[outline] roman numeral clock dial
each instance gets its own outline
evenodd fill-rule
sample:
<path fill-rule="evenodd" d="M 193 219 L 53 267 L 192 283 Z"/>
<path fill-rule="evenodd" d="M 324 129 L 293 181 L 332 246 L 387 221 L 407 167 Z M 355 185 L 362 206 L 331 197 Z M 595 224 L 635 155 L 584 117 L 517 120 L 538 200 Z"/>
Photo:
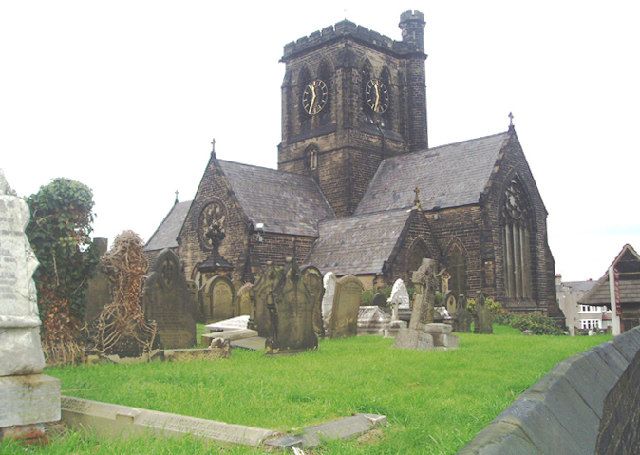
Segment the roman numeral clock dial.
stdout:
<path fill-rule="evenodd" d="M 302 105 L 305 112 L 310 115 L 314 115 L 320 112 L 326 104 L 328 100 L 328 86 L 321 80 L 317 79 L 307 84 L 303 92 L 302 101 Z"/>

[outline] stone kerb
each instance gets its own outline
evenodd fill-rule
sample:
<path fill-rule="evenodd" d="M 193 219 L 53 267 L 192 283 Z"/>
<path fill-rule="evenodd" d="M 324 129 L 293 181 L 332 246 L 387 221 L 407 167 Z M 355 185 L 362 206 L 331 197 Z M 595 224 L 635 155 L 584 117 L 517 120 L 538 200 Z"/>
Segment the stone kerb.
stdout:
<path fill-rule="evenodd" d="M 469 444 L 458 453 L 465 455 L 474 454 L 586 454 L 596 453 L 596 442 L 601 421 L 603 417 L 605 403 L 610 393 L 628 369 L 637 368 L 640 361 L 640 326 L 614 338 L 614 340 L 598 346 L 587 352 L 576 355 L 560 363 L 548 374 L 521 395 L 516 402 L 502 413 Z M 638 415 L 628 416 L 628 419 L 640 419 Z M 640 414 L 637 407 L 634 412 Z"/>

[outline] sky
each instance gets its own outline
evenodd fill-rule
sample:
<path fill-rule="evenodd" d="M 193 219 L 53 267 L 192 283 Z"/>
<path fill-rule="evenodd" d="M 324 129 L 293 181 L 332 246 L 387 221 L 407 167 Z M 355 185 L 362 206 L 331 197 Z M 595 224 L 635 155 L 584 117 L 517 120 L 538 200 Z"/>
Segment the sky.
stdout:
<path fill-rule="evenodd" d="M 394 2 L 332 1 L 223 2 L 205 1 L 7 1 L 0 2 L 0 167 L 19 196 L 27 196 L 52 179 L 62 177 L 79 180 L 93 189 L 95 204 L 94 235 L 112 238 L 129 228 L 148 240 L 173 204 L 178 189 L 180 200 L 193 199 L 215 137 L 218 158 L 275 168 L 280 137 L 280 90 L 285 66 L 278 62 L 285 44 L 345 18 L 400 41 L 398 23 L 401 12 L 412 8 L 424 12 L 429 145 L 434 146 L 506 131 L 509 111 L 548 212 L 549 243 L 563 280 L 580 280 L 600 277 L 626 242 L 640 250 L 639 163 L 640 66 L 638 56 L 640 5 L 632 1 L 398 1 Z"/>

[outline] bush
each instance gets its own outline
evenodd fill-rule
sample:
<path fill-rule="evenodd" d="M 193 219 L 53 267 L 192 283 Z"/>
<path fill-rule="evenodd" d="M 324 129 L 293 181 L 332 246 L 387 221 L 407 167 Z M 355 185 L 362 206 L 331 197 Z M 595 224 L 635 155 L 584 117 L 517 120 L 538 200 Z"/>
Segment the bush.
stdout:
<path fill-rule="evenodd" d="M 510 320 L 509 325 L 521 331 L 525 331 L 527 330 L 535 334 L 563 335 L 564 333 L 555 323 L 553 319 L 540 313 L 529 313 L 531 314 L 517 315 L 513 314 L 508 316 Z"/>

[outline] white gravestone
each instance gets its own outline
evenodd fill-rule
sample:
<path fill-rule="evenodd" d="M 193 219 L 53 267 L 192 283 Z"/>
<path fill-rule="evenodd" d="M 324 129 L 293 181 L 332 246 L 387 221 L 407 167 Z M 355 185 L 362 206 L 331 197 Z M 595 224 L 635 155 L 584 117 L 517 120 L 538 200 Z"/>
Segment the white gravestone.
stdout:
<path fill-rule="evenodd" d="M 325 327 L 325 329 L 328 325 L 330 320 L 334 297 L 337 279 L 333 272 L 328 272 L 323 279 L 323 283 L 325 291 L 322 301 L 322 316 Z"/>
<path fill-rule="evenodd" d="M 394 283 L 392 289 L 390 297 L 387 301 L 391 305 L 392 309 L 392 315 L 391 320 L 395 321 L 399 320 L 399 309 L 409 309 L 409 305 L 410 301 L 408 293 L 405 285 L 403 279 L 397 279 Z"/>
<path fill-rule="evenodd" d="M 38 265 L 24 231 L 29 219 L 29 210 L 25 201 L 15 196 L 0 169 L 0 404 L 0 435 L 3 428 L 14 426 L 24 426 L 60 420 L 60 385 L 58 380 L 41 374 L 45 364 L 39 332 L 40 321 L 38 311 L 35 286 L 31 277 Z"/>

